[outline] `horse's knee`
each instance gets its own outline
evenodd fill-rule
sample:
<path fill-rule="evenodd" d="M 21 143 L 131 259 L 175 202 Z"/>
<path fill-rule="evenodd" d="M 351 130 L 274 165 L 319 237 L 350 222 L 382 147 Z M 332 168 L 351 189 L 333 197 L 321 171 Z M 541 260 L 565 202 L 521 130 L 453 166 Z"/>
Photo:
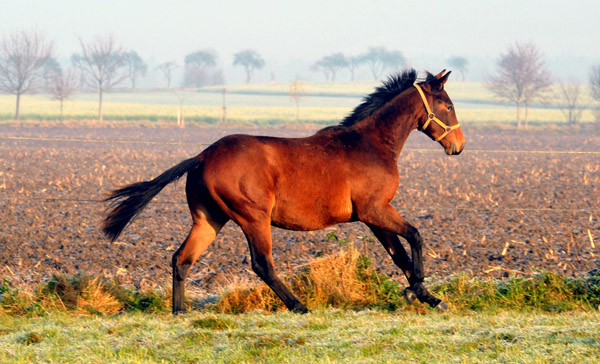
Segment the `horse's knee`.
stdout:
<path fill-rule="evenodd" d="M 406 235 L 406 237 L 411 247 L 411 249 L 421 249 L 423 245 L 423 240 L 419 232 L 416 228 L 413 227 Z"/>

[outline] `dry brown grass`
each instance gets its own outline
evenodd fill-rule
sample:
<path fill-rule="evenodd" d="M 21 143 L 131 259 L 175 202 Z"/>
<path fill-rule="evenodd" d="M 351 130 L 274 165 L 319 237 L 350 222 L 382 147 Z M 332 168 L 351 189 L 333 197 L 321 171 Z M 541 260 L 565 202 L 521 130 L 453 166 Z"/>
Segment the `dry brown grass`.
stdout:
<path fill-rule="evenodd" d="M 142 291 L 134 291 L 128 288 L 121 286 L 118 282 L 101 277 L 95 277 L 78 274 L 74 276 L 55 275 L 50 279 L 33 289 L 12 287 L 6 279 L 0 286 L 0 314 L 19 316 L 35 316 L 42 315 L 48 312 L 68 312 L 83 315 L 93 314 L 106 315 L 131 310 L 150 312 L 164 312 L 170 310 L 170 294 L 159 289 L 149 289 Z"/>
<path fill-rule="evenodd" d="M 332 307 L 348 309 L 355 309 L 369 307 L 383 307 L 388 305 L 390 299 L 398 302 L 399 294 L 398 285 L 387 278 L 376 273 L 370 266 L 370 259 L 362 254 L 351 244 L 334 255 L 318 259 L 300 268 L 300 270 L 286 279 L 288 285 L 293 293 L 311 310 Z M 254 311 L 277 311 L 286 308 L 267 285 L 263 284 L 252 287 L 245 281 L 237 281 L 224 289 L 223 293 L 214 308 L 220 313 L 240 313 Z"/>
<path fill-rule="evenodd" d="M 370 281 L 358 276 L 368 272 L 359 272 L 358 264 L 361 254 L 355 247 L 351 246 L 346 249 L 341 250 L 337 255 L 321 258 L 309 264 L 293 282 L 292 288 L 295 292 L 310 309 L 329 307 L 355 308 L 359 306 L 364 306 L 375 303 L 376 298 Z"/>
<path fill-rule="evenodd" d="M 236 279 L 231 283 L 223 288 L 222 292 L 219 299 L 213 308 L 218 312 L 223 313 L 231 313 L 236 314 L 254 311 L 273 311 L 284 310 L 285 306 L 269 287 L 265 284 L 253 285 L 247 280 L 241 279 Z"/>
<path fill-rule="evenodd" d="M 76 308 L 83 313 L 94 312 L 92 313 L 109 314 L 116 313 L 124 309 L 124 304 L 116 298 L 109 292 L 105 289 L 101 281 L 96 277 L 84 287 L 78 298 Z"/>

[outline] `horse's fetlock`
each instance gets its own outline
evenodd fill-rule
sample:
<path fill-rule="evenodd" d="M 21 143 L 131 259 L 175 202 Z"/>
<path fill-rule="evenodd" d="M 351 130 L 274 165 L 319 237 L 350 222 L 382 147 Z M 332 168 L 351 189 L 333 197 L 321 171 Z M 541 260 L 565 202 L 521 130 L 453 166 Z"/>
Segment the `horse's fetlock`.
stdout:
<path fill-rule="evenodd" d="M 424 278 L 423 275 L 418 276 L 420 275 L 415 274 L 415 275 L 410 276 L 408 280 L 411 287 L 415 286 L 420 285 L 424 282 Z"/>

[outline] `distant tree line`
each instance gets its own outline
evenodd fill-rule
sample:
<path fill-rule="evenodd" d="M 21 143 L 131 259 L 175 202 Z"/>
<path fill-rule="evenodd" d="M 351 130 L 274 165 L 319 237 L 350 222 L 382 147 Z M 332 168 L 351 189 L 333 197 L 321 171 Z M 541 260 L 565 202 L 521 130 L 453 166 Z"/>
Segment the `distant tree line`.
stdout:
<path fill-rule="evenodd" d="M 401 51 L 390 51 L 383 47 L 369 47 L 367 52 L 354 56 L 346 56 L 340 52 L 325 56 L 316 61 L 310 68 L 314 71 L 322 71 L 327 81 L 335 82 L 336 75 L 339 70 L 347 68 L 350 72 L 351 76 L 350 80 L 354 82 L 356 70 L 363 65 L 367 65 L 374 79 L 376 80 L 380 79 L 385 71 L 390 70 L 398 70 L 405 66 L 406 60 Z"/>
<path fill-rule="evenodd" d="M 126 82 L 132 91 L 136 90 L 139 79 L 147 74 L 148 66 L 136 51 L 122 47 L 112 35 L 99 36 L 87 41 L 79 39 L 80 51 L 70 56 L 71 68 L 64 70 L 56 59 L 54 42 L 48 40 L 37 30 L 19 30 L 4 36 L 0 41 L 0 92 L 16 95 L 15 119 L 19 121 L 21 96 L 26 93 L 44 91 L 60 103 L 60 117 L 62 121 L 63 103 L 77 91 L 92 90 L 98 93 L 98 120 L 103 121 L 103 93 L 118 86 L 123 87 Z M 577 79 L 555 82 L 547 69 L 540 50 L 532 43 L 516 42 L 508 47 L 497 59 L 496 68 L 484 84 L 498 99 L 515 104 L 517 127 L 527 126 L 529 107 L 535 102 L 558 105 L 569 124 L 577 124 L 586 105 L 582 105 L 581 86 Z M 327 81 L 336 81 L 341 70 L 348 69 L 351 81 L 355 81 L 358 68 L 366 67 L 375 81 L 381 78 L 387 73 L 406 67 L 406 59 L 400 50 L 389 50 L 384 47 L 369 47 L 365 52 L 355 55 L 347 55 L 337 52 L 318 58 L 309 69 L 322 73 Z M 181 67 L 173 60 L 159 64 L 154 70 L 161 73 L 165 89 L 172 89 L 174 71 L 183 66 L 182 87 L 195 88 L 210 85 L 225 85 L 225 77 L 223 71 L 217 67 L 218 57 L 213 49 L 201 49 L 186 54 Z M 247 83 L 251 83 L 256 73 L 267 65 L 265 60 L 255 49 L 244 49 L 234 54 L 232 65 L 243 68 Z M 596 102 L 600 102 L 600 64 L 591 68 L 589 78 L 591 96 Z M 459 72 L 464 80 L 470 63 L 465 57 L 452 56 L 446 59 L 447 66 Z M 600 122 L 600 111 L 595 107 L 596 120 Z"/>

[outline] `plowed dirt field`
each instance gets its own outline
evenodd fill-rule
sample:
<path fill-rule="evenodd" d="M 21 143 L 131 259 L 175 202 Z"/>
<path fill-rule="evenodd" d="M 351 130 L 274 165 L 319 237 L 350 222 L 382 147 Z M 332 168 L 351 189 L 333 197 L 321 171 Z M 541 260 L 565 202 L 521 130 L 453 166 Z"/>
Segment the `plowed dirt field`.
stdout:
<path fill-rule="evenodd" d="M 416 131 L 411 135 L 398 163 L 402 181 L 392 205 L 419 229 L 425 241 L 424 251 L 426 276 L 443 277 L 465 271 L 481 276 L 501 276 L 551 270 L 566 275 L 582 274 L 595 267 L 600 251 L 600 137 L 598 133 L 571 133 L 496 131 L 467 131 L 465 151 L 459 156 L 446 156 L 439 145 Z M 191 222 L 185 199 L 184 181 L 168 186 L 126 230 L 116 242 L 111 243 L 100 234 L 99 225 L 105 206 L 99 202 L 108 191 L 128 183 L 152 178 L 182 160 L 198 153 L 204 146 L 228 134 L 243 133 L 295 137 L 310 135 L 315 130 L 275 129 L 219 129 L 17 127 L 1 126 L 0 131 L 0 275 L 18 284 L 37 284 L 55 272 L 101 274 L 138 286 L 167 284 L 171 279 L 170 258 L 185 237 Z M 327 255 L 338 250 L 338 243 L 326 237 L 333 230 L 339 238 L 349 240 L 372 257 L 378 268 L 392 276 L 403 280 L 401 273 L 363 223 L 351 223 L 313 232 L 294 232 L 273 228 L 275 263 L 282 275 L 294 271 L 322 254 Z M 190 272 L 191 288 L 211 292 L 239 277 L 257 281 L 251 270 L 247 245 L 240 229 L 230 221 Z"/>

